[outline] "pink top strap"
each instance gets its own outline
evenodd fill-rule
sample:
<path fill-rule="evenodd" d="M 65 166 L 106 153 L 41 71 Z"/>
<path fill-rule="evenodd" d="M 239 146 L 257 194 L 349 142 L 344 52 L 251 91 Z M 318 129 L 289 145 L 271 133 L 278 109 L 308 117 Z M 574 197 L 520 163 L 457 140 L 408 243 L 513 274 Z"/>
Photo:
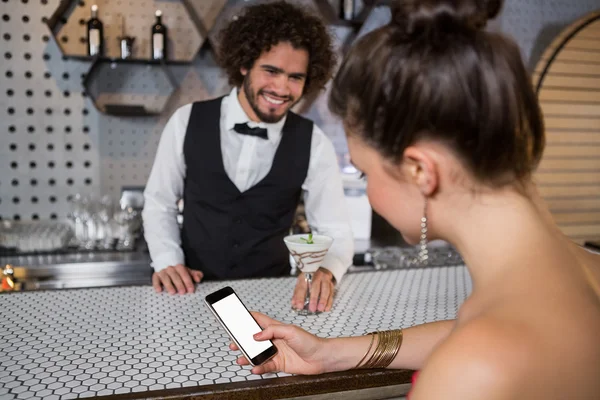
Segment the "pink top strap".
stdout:
<path fill-rule="evenodd" d="M 412 385 L 411 389 L 407 395 L 407 400 L 410 400 L 412 389 L 414 388 L 414 384 L 415 385 L 420 371 L 416 371 L 412 376 L 412 377 L 411 381 Z"/>

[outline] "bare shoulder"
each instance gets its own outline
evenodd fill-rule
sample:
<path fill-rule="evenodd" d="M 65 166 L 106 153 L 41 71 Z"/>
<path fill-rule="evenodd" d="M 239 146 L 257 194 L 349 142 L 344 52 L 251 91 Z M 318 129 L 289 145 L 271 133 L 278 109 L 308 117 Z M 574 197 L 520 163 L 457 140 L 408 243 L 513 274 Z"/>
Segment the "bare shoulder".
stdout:
<path fill-rule="evenodd" d="M 459 326 L 455 331 L 432 355 L 419 375 L 418 384 L 414 387 L 412 400 L 426 399 L 431 400 L 440 399 L 459 398 L 465 400 L 485 398 L 491 400 L 506 400 L 519 398 L 522 381 L 534 367 L 536 353 L 534 334 L 528 334 L 525 328 L 509 324 L 499 319 L 484 317 L 472 320 L 463 326 Z"/>

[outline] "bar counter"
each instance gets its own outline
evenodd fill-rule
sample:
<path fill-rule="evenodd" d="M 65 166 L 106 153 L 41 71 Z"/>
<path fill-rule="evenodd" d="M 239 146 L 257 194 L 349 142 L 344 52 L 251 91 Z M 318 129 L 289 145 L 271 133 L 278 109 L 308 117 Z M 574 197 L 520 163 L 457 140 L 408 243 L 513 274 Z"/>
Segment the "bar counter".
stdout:
<path fill-rule="evenodd" d="M 410 381 L 410 371 L 350 371 L 314 376 L 293 376 L 281 373 L 259 376 L 250 374 L 249 368 L 234 364 L 238 354 L 228 349 L 229 339 L 203 302 L 204 295 L 227 285 L 233 287 L 250 309 L 260 311 L 283 322 L 296 324 L 321 337 L 355 336 L 379 329 L 394 329 L 431 321 L 454 318 L 460 305 L 471 291 L 471 282 L 465 266 L 401 269 L 349 273 L 339 284 L 332 311 L 313 316 L 298 316 L 289 306 L 296 278 L 257 279 L 201 283 L 194 294 L 171 296 L 165 293 L 157 293 L 149 286 L 134 286 L 7 293 L 0 295 L 2 303 L 0 326 L 0 399 L 69 399 L 101 396 L 105 398 L 184 399 L 200 398 L 215 399 L 277 399 L 353 390 L 379 390 L 379 399 L 384 388 L 400 384 L 396 397 L 404 394 Z"/>

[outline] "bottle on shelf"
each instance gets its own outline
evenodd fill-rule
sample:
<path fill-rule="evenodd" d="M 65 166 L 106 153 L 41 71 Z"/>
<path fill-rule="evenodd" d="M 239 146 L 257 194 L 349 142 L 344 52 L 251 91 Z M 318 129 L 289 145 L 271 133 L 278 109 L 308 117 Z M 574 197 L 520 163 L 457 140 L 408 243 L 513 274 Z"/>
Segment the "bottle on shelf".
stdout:
<path fill-rule="evenodd" d="M 354 19 L 354 5 L 355 1 L 353 0 L 340 0 L 340 19 L 350 21 Z"/>
<path fill-rule="evenodd" d="M 125 30 L 125 21 L 123 16 L 121 16 L 121 34 L 118 38 L 120 45 L 121 59 L 131 59 L 133 52 L 133 45 L 136 38 L 129 36 L 127 36 Z"/>
<path fill-rule="evenodd" d="M 167 57 L 167 29 L 162 23 L 162 13 L 160 9 L 155 12 L 156 20 L 152 27 L 151 46 L 151 59 L 156 60 L 165 60 Z"/>
<path fill-rule="evenodd" d="M 87 24 L 87 32 L 88 54 L 89 56 L 103 55 L 104 48 L 103 29 L 103 25 L 98 16 L 98 6 L 95 4 L 91 6 L 91 17 Z"/>

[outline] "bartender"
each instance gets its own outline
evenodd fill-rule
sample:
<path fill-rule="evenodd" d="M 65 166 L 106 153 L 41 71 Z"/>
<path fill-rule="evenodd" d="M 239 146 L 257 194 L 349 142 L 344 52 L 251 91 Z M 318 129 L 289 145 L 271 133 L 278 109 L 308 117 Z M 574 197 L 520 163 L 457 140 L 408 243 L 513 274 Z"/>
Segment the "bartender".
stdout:
<path fill-rule="evenodd" d="M 329 311 L 333 301 L 334 286 L 342 277 L 353 260 L 353 238 L 338 163 L 332 143 L 313 122 L 289 110 L 304 96 L 322 89 L 331 76 L 335 63 L 331 37 L 322 21 L 301 8 L 282 1 L 250 6 L 221 32 L 218 60 L 234 89 L 225 97 L 186 105 L 176 110 L 164 128 L 145 192 L 144 229 L 154 269 L 153 284 L 156 290 L 182 294 L 194 292 L 195 284 L 204 280 L 286 276 L 290 274 L 289 253 L 282 239 L 288 234 L 302 193 L 308 221 L 313 231 L 334 237 L 334 241 L 320 269 L 313 276 L 310 310 Z M 298 278 L 292 298 L 292 308 L 302 308 L 306 287 L 302 273 Z M 183 224 L 180 231 L 177 221 L 179 199 L 184 201 Z"/>

